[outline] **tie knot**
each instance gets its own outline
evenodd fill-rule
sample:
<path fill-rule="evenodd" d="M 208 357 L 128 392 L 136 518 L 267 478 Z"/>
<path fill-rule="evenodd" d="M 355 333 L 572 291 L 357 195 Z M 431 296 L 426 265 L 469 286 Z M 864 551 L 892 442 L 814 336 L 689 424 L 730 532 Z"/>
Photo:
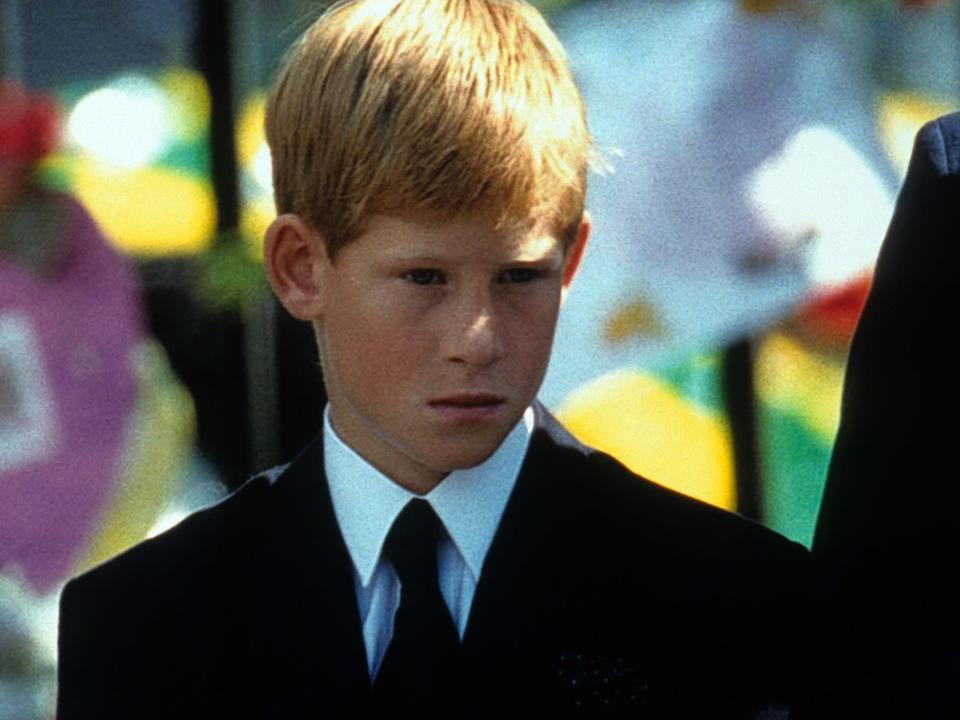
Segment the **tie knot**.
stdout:
<path fill-rule="evenodd" d="M 393 564 L 402 585 L 418 584 L 429 581 L 435 586 L 437 581 L 437 545 L 440 538 L 445 531 L 441 521 L 432 507 L 426 500 L 415 498 L 410 501 L 396 518 L 387 536 L 384 546 L 384 554 Z"/>

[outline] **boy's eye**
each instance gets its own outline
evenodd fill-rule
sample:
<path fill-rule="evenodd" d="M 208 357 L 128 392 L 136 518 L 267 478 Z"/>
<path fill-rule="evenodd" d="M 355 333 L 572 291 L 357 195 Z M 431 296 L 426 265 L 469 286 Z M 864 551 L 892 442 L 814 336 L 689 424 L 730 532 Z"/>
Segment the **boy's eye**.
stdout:
<path fill-rule="evenodd" d="M 538 274 L 537 270 L 530 268 L 513 268 L 505 271 L 501 274 L 500 281 L 506 283 L 524 283 L 529 282 L 536 278 Z"/>
<path fill-rule="evenodd" d="M 417 285 L 424 285 L 441 284 L 444 280 L 443 274 L 439 271 L 431 269 L 415 269 L 405 273 L 404 278 Z"/>

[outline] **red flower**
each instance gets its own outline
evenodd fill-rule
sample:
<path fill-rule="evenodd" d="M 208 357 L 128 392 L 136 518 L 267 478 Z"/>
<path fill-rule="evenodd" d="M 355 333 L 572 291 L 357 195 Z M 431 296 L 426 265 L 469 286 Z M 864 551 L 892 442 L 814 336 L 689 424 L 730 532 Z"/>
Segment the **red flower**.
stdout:
<path fill-rule="evenodd" d="M 55 149 L 58 139 L 57 106 L 52 98 L 43 94 L 31 94 L 15 82 L 8 80 L 0 80 L 0 159 L 31 165 Z"/>

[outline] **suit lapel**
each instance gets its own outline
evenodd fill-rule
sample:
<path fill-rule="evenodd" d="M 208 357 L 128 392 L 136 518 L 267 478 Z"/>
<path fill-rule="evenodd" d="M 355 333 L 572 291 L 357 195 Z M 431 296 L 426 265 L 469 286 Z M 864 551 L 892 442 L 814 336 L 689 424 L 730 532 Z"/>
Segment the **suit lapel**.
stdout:
<path fill-rule="evenodd" d="M 656 674 L 656 658 L 646 637 L 670 632 L 668 627 L 653 629 L 634 619 L 653 615 L 642 587 L 629 585 L 629 579 L 637 577 L 636 568 L 654 564 L 647 550 L 656 544 L 643 541 L 643 521 L 630 531 L 631 540 L 625 543 L 622 528 L 613 532 L 607 523 L 613 514 L 601 511 L 618 501 L 609 483 L 600 483 L 597 492 L 588 491 L 604 468 L 587 461 L 589 452 L 541 407 L 536 405 L 537 421 L 525 461 L 486 560 L 476 592 L 464 641 L 467 667 L 486 711 L 508 706 L 525 713 L 558 717 L 593 712 L 634 715 L 669 706 Z M 621 572 L 625 562 L 630 571 Z"/>
<path fill-rule="evenodd" d="M 582 620 L 572 617 L 567 603 L 578 594 L 564 591 L 571 577 L 570 561 L 581 549 L 576 548 L 576 504 L 568 491 L 570 479 L 583 465 L 583 448 L 537 404 L 537 420 L 527 455 L 489 552 L 476 591 L 464 640 L 464 650 L 469 666 L 478 677 L 489 677 L 492 669 L 501 677 L 492 685 L 505 695 L 521 693 L 530 697 L 540 696 L 539 706 L 543 710 L 543 698 L 556 694 L 542 690 L 556 686 L 556 665 L 563 648 Z"/>
<path fill-rule="evenodd" d="M 361 626 L 356 600 L 351 560 L 338 528 L 323 468 L 322 438 L 317 438 L 274 482 L 267 496 L 261 542 L 257 545 L 250 575 L 250 596 L 255 599 L 253 624 L 262 629 L 256 643 L 260 653 L 253 661 L 271 689 L 264 698 L 272 717 L 294 716 L 310 706 L 322 710 L 341 707 L 358 708 L 358 699 L 368 695 L 369 683 Z"/>

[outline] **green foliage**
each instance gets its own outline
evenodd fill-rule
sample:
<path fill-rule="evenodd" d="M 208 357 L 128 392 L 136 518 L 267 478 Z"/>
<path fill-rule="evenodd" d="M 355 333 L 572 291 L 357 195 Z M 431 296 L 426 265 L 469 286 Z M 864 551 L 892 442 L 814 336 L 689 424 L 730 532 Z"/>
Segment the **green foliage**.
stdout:
<path fill-rule="evenodd" d="M 760 452 L 764 482 L 764 523 L 789 538 L 810 547 L 814 536 L 816 521 L 830 459 L 831 445 L 818 437 L 800 417 L 766 405 L 760 405 Z"/>
<path fill-rule="evenodd" d="M 195 290 L 197 297 L 205 306 L 215 311 L 239 311 L 246 300 L 262 290 L 265 283 L 265 278 L 262 264 L 252 256 L 249 245 L 238 232 L 227 232 L 218 237 L 212 248 L 200 257 L 200 274 Z"/>
<path fill-rule="evenodd" d="M 721 352 L 692 354 L 675 363 L 656 369 L 656 376 L 692 405 L 719 415 L 724 413 L 726 407 L 722 384 L 723 364 Z"/>

